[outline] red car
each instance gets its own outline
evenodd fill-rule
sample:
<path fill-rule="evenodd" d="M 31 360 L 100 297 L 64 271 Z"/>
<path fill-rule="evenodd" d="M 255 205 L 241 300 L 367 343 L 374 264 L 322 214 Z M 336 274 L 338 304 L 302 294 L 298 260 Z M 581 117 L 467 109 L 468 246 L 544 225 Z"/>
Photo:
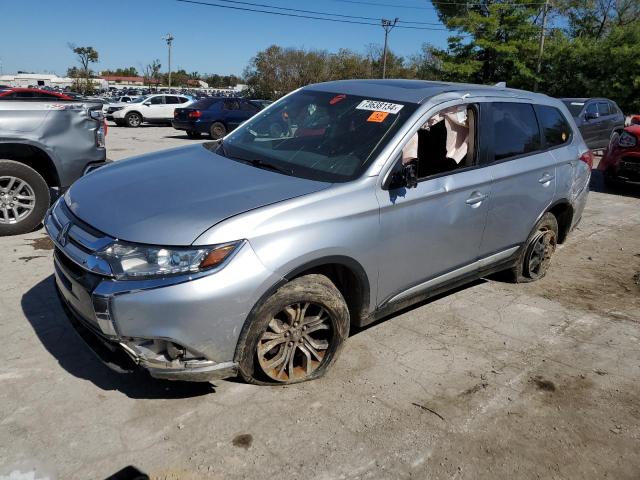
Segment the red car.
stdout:
<path fill-rule="evenodd" d="M 606 183 L 614 183 L 617 181 L 623 181 L 640 182 L 640 125 L 636 124 L 632 124 L 624 129 L 620 134 L 612 136 L 610 144 L 605 153 L 598 166 L 598 170 L 602 171 Z"/>
<path fill-rule="evenodd" d="M 60 93 L 45 90 L 30 88 L 10 88 L 5 90 L 0 90 L 0 99 L 24 99 L 67 100 L 73 100 L 73 98 L 67 95 Z"/>

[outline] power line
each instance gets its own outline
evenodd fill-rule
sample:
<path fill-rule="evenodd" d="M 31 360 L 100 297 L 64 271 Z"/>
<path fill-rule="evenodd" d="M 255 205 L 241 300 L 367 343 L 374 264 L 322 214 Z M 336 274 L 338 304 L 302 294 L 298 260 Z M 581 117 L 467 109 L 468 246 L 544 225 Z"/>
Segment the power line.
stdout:
<path fill-rule="evenodd" d="M 237 0 L 215 0 L 219 2 L 246 5 L 254 7 L 262 7 L 274 10 L 279 10 L 303 13 L 315 15 L 332 16 L 344 18 L 363 20 L 368 20 L 377 22 L 381 19 L 377 17 L 371 17 L 351 15 L 336 13 L 323 12 L 285 7 L 267 4 L 249 2 Z M 442 23 L 438 22 L 428 22 L 406 21 L 398 20 L 398 23 L 421 25 L 425 25 L 442 26 Z"/>
<path fill-rule="evenodd" d="M 484 3 L 465 1 L 459 2 L 432 0 L 430 1 L 431 5 L 416 6 L 412 5 L 400 4 L 380 3 L 363 0 L 333 0 L 331 1 L 339 2 L 372 6 L 398 8 L 404 9 L 427 10 L 434 10 L 436 4 L 443 5 L 448 5 L 475 7 L 488 6 Z M 508 6 L 541 6 L 545 4 L 543 2 L 527 3 L 517 3 L 513 2 L 505 3 L 496 3 L 496 4 Z"/>
<path fill-rule="evenodd" d="M 175 0 L 179 2 L 227 9 L 282 16 L 298 18 L 302 18 L 341 23 L 366 25 L 371 26 L 379 26 L 379 23 L 364 22 L 362 21 L 320 17 L 316 16 L 281 12 L 277 12 L 252 8 L 218 4 L 214 3 L 194 0 Z M 437 30 L 444 31 L 450 31 L 446 28 L 428 27 L 424 27 L 404 25 L 397 25 L 396 28 L 419 30 L 426 30 L 433 31 Z M 222 2 L 226 0 L 218 0 Z"/>

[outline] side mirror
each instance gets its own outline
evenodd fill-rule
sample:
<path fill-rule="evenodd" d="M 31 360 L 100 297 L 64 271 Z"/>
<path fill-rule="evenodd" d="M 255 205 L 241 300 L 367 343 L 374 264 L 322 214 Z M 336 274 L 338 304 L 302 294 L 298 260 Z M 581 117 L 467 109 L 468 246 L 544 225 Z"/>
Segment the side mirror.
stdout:
<path fill-rule="evenodd" d="M 143 105 L 148 106 L 152 105 L 151 104 L 150 102 L 144 102 Z"/>
<path fill-rule="evenodd" d="M 407 164 L 401 164 L 397 170 L 393 173 L 391 181 L 389 185 L 389 189 L 406 188 L 416 188 L 418 183 L 417 170 L 417 164 L 415 160 Z"/>
<path fill-rule="evenodd" d="M 599 113 L 590 112 L 586 112 L 588 113 L 585 113 L 585 120 L 594 120 L 598 118 L 599 118 Z"/>

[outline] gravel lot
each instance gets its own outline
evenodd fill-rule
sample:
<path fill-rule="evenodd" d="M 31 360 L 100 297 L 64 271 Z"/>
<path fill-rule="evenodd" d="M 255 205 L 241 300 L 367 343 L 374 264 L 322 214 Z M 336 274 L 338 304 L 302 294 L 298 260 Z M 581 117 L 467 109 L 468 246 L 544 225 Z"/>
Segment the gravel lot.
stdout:
<path fill-rule="evenodd" d="M 0 265 L 0 324 L 4 344 L 0 352 L 0 475 L 39 469 L 35 478 L 101 479 L 130 464 L 158 479 L 294 478 L 298 479 L 485 478 L 639 479 L 640 469 L 640 188 L 613 192 L 592 192 L 582 223 L 556 254 L 550 274 L 540 282 L 519 286 L 491 279 L 480 281 L 396 315 L 352 335 L 334 369 L 322 380 L 290 387 L 254 387 L 238 381 L 219 381 L 215 385 L 160 382 L 141 374 L 121 376 L 101 365 L 71 330 L 55 297 L 50 246 L 41 230 L 27 235 L 0 239 L 4 259 Z M 169 127 L 130 129 L 112 127 L 108 135 L 109 156 L 113 159 L 195 142 Z"/>

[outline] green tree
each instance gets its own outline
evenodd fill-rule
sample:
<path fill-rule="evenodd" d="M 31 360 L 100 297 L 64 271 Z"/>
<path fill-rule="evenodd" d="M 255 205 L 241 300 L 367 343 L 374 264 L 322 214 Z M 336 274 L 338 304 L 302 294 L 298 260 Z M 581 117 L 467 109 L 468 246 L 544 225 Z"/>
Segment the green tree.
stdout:
<path fill-rule="evenodd" d="M 98 62 L 99 58 L 98 52 L 92 46 L 84 47 L 78 47 L 70 43 L 68 45 L 75 55 L 77 60 L 80 64 L 80 68 L 75 71 L 76 75 L 74 78 L 74 89 L 86 95 L 92 94 L 94 91 L 92 80 L 93 73 L 90 68 L 90 64 Z"/>

